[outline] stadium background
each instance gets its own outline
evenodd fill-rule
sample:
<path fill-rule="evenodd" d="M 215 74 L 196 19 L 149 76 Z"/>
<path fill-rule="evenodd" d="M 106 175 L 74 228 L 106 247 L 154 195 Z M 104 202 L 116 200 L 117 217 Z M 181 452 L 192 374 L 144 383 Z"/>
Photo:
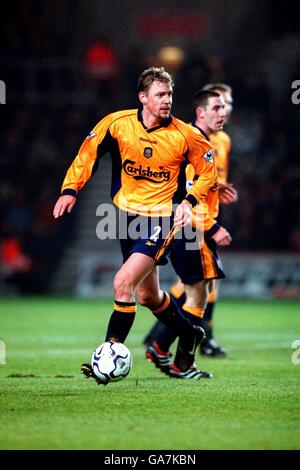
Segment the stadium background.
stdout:
<path fill-rule="evenodd" d="M 64 174 L 84 138 L 96 122 L 108 112 L 128 107 L 136 107 L 136 82 L 140 71 L 153 64 L 164 65 L 174 74 L 176 81 L 173 114 L 187 120 L 192 117 L 190 105 L 193 93 L 206 82 L 225 81 L 233 87 L 235 109 L 228 129 L 233 141 L 230 176 L 239 192 L 239 203 L 222 211 L 222 221 L 233 235 L 233 244 L 222 255 L 229 274 L 228 282 L 223 284 L 223 295 L 299 297 L 300 262 L 298 255 L 300 247 L 300 218 L 299 127 L 300 107 L 292 104 L 292 81 L 299 79 L 299 27 L 291 9 L 283 9 L 271 1 L 170 1 L 167 8 L 159 2 L 120 1 L 102 2 L 81 0 L 50 3 L 43 1 L 18 2 L 9 8 L 1 33 L 1 78 L 6 84 L 6 106 L 1 107 L 2 118 L 0 152 L 1 267 L 0 288 L 3 294 L 35 293 L 97 295 L 111 292 L 111 278 L 119 261 L 119 248 L 115 242 L 97 240 L 96 226 L 100 219 L 96 215 L 96 206 L 109 201 L 110 164 L 107 157 L 80 199 L 74 214 L 63 221 L 53 221 L 51 214 Z M 173 277 L 169 270 L 161 274 L 166 283 Z M 23 253 L 28 259 L 28 263 L 20 261 Z"/>

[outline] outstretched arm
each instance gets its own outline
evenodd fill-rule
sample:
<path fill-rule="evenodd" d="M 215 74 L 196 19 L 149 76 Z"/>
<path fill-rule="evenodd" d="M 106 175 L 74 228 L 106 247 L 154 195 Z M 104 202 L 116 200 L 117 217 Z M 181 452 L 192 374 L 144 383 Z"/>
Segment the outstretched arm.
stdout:
<path fill-rule="evenodd" d="M 87 182 L 95 171 L 97 166 L 97 161 L 99 157 L 105 154 L 108 150 L 109 140 L 111 137 L 108 129 L 113 115 L 109 115 L 100 121 L 89 135 L 84 141 L 81 146 L 78 154 L 67 171 L 61 190 L 61 195 L 57 201 L 54 208 L 53 213 L 54 218 L 60 218 L 66 211 L 70 214 L 76 202 L 76 196 L 78 193 Z"/>

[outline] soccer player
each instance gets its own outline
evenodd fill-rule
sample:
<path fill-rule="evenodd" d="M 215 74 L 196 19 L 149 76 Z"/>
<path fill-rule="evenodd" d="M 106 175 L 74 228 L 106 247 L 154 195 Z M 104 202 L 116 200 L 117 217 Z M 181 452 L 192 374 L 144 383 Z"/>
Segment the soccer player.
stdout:
<path fill-rule="evenodd" d="M 228 134 L 222 130 L 210 133 L 210 142 L 214 152 L 214 156 L 217 168 L 219 187 L 219 201 L 223 204 L 230 204 L 237 201 L 238 194 L 233 185 L 227 182 L 229 162 L 229 155 L 231 147 L 231 140 Z M 208 297 L 208 302 L 203 319 L 201 321 L 201 326 L 205 329 L 206 337 L 200 344 L 200 351 L 202 355 L 212 357 L 226 357 L 226 352 L 215 340 L 213 332 L 213 317 L 214 309 L 218 296 L 218 282 L 214 281 Z M 206 85 L 201 89 L 204 91 L 213 91 L 219 93 L 223 98 L 225 102 L 225 113 L 224 124 L 228 124 L 233 108 L 232 88 L 228 85 L 223 83 L 215 83 Z M 180 306 L 184 305 L 185 299 L 184 284 L 179 280 L 171 287 L 170 292 Z M 153 342 L 160 329 L 164 327 L 156 321 L 156 324 L 144 340 L 144 344 L 147 346 Z M 193 171 L 190 166 L 187 172 L 187 178 L 188 184 L 191 184 L 193 177 Z"/>
<path fill-rule="evenodd" d="M 200 325 L 207 305 L 209 287 L 215 279 L 223 278 L 224 274 L 216 250 L 216 245 L 225 246 L 229 245 L 231 241 L 230 234 L 215 221 L 218 214 L 219 195 L 215 188 L 211 188 L 207 195 L 206 202 L 203 206 L 204 212 L 204 238 L 198 240 L 198 245 L 192 249 L 187 249 L 187 240 L 183 239 L 178 242 L 171 251 L 171 260 L 174 268 L 180 279 L 171 292 L 186 317 L 190 319 L 193 324 Z M 221 130 L 225 121 L 225 101 L 219 93 L 209 90 L 202 90 L 196 94 L 194 99 L 195 117 L 194 126 L 198 129 L 208 141 L 213 134 Z M 150 334 L 146 357 L 157 365 L 157 355 L 168 352 L 171 345 L 176 338 L 173 332 L 165 326 L 157 324 Z M 187 189 L 193 187 L 197 178 L 193 169 L 189 164 L 186 171 Z M 231 187 L 225 187 L 222 191 L 227 199 L 233 198 L 233 191 Z M 202 371 L 202 377 L 208 378 L 212 377 L 210 373 Z M 194 226 L 198 226 L 200 222 L 195 214 L 194 221 Z"/>
<path fill-rule="evenodd" d="M 230 204 L 238 201 L 238 193 L 231 183 L 228 183 L 229 157 L 231 148 L 231 140 L 229 135 L 224 130 L 220 130 L 211 134 L 210 142 L 213 148 L 217 170 L 219 186 L 219 202 L 222 204 Z M 205 329 L 206 337 L 200 344 L 200 351 L 203 356 L 216 357 L 226 357 L 226 351 L 215 341 L 213 327 L 213 316 L 215 308 L 215 304 L 218 298 L 218 281 L 215 281 L 208 297 L 208 302 L 201 325 Z M 207 84 L 202 90 L 210 90 L 219 93 L 223 98 L 225 102 L 225 115 L 224 124 L 226 125 L 229 121 L 233 108 L 232 88 L 229 85 L 222 83 Z"/>
<path fill-rule="evenodd" d="M 125 342 L 134 320 L 136 309 L 136 298 L 140 304 L 148 307 L 158 319 L 169 327 L 179 338 L 178 346 L 174 361 L 174 369 L 170 368 L 171 362 L 170 353 L 165 354 L 159 359 L 161 368 L 170 376 L 182 378 L 187 374 L 193 374 L 194 378 L 200 378 L 200 372 L 194 363 L 196 343 L 203 339 L 204 333 L 201 327 L 196 327 L 178 311 L 176 303 L 168 294 L 160 289 L 156 264 L 156 256 L 160 253 L 166 237 L 165 227 L 171 225 L 173 203 L 179 203 L 175 213 L 174 222 L 178 227 L 183 227 L 189 222 L 191 215 L 191 208 L 204 198 L 209 190 L 216 187 L 217 181 L 211 146 L 198 129 L 184 123 L 170 114 L 173 94 L 173 79 L 163 68 L 151 67 L 140 74 L 138 85 L 138 93 L 141 109 L 133 109 L 116 112 L 106 116 L 97 124 L 83 143 L 77 156 L 68 170 L 63 183 L 61 195 L 56 203 L 53 213 L 55 218 L 61 217 L 66 211 L 71 212 L 76 202 L 79 192 L 95 171 L 102 156 L 109 152 L 112 159 L 112 198 L 127 223 L 128 231 L 127 237 L 120 240 L 124 263 L 114 278 L 115 301 L 113 311 L 107 328 L 106 341 Z M 192 164 L 198 179 L 190 191 L 186 192 L 184 181 L 185 169 L 188 163 Z M 88 377 L 96 378 L 89 364 L 82 364 L 81 372 Z M 131 236 L 132 226 L 140 226 L 139 236 L 135 237 Z M 162 257 L 160 264 L 166 263 L 166 258 Z"/>

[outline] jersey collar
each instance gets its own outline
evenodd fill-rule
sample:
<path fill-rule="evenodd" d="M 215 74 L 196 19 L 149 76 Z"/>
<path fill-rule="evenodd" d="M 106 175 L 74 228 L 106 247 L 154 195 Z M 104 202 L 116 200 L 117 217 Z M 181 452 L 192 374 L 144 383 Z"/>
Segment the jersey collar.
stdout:
<path fill-rule="evenodd" d="M 170 114 L 169 118 L 164 121 L 162 121 L 160 125 L 148 129 L 145 126 L 142 119 L 142 110 L 140 107 L 138 110 L 138 116 L 137 114 L 138 120 L 139 120 L 146 131 L 148 133 L 150 133 L 164 127 L 168 127 L 171 122 L 172 122 L 173 118 Z"/>
<path fill-rule="evenodd" d="M 208 135 L 199 127 L 196 124 L 194 120 L 192 123 L 192 124 L 195 128 L 196 127 L 205 138 L 206 140 L 210 141 L 210 139 Z"/>

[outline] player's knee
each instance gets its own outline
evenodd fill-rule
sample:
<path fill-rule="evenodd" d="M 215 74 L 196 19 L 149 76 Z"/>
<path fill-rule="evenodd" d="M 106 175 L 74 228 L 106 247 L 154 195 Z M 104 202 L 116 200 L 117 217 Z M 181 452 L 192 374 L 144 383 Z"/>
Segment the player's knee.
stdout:
<path fill-rule="evenodd" d="M 115 297 L 121 297 L 124 295 L 132 294 L 133 290 L 133 285 L 131 280 L 126 276 L 125 277 L 122 273 L 118 273 L 115 275 L 114 282 L 114 287 Z"/>
<path fill-rule="evenodd" d="M 205 280 L 202 280 L 192 286 L 187 286 L 186 291 L 186 302 L 190 305 L 197 308 L 205 308 L 206 306 L 208 294 L 208 287 L 209 281 Z"/>
<path fill-rule="evenodd" d="M 153 294 L 153 292 L 143 290 L 142 292 L 137 292 L 137 300 L 139 304 L 148 308 L 152 310 L 154 310 L 159 307 L 160 300 L 157 296 Z"/>

